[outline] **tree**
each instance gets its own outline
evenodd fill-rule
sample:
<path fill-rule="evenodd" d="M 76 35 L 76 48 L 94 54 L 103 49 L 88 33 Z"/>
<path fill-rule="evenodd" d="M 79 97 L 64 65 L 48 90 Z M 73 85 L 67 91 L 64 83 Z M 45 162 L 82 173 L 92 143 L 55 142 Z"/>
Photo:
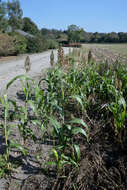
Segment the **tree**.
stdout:
<path fill-rule="evenodd" d="M 42 28 L 41 31 L 42 36 L 48 39 L 53 39 L 54 40 L 59 37 L 59 35 L 63 34 L 63 32 L 61 30 L 53 29 Z"/>
<path fill-rule="evenodd" d="M 6 4 L 2 2 L 0 2 L 0 21 L 5 17 L 6 13 Z"/>
<path fill-rule="evenodd" d="M 119 38 L 119 42 L 124 43 L 122 42 L 127 42 L 127 33 L 121 32 L 118 33 Z"/>
<path fill-rule="evenodd" d="M 27 32 L 33 35 L 40 35 L 40 32 L 37 26 L 30 18 L 26 17 L 24 17 L 23 20 L 23 31 Z"/>
<path fill-rule="evenodd" d="M 7 10 L 6 5 L 6 3 L 4 2 L 0 2 L 0 30 L 1 32 L 5 32 L 6 29 L 8 25 L 8 21 L 6 17 Z"/>
<path fill-rule="evenodd" d="M 38 37 L 33 37 L 35 38 L 28 37 L 27 40 L 27 52 L 30 53 L 36 53 L 44 51 L 46 48 L 45 43 L 42 39 Z"/>
<path fill-rule="evenodd" d="M 77 26 L 72 24 L 73 25 L 68 26 L 68 31 L 67 29 L 68 37 L 70 42 L 79 42 L 83 40 L 83 38 L 84 30 L 81 28 Z"/>
<path fill-rule="evenodd" d="M 7 5 L 8 11 L 9 24 L 11 25 L 13 29 L 21 29 L 23 24 L 22 19 L 23 12 L 20 6 L 20 1 L 18 0 L 12 0 L 12 2 L 8 1 Z"/>
<path fill-rule="evenodd" d="M 58 35 L 57 38 L 58 41 L 68 41 L 68 37 L 67 34 L 63 33 L 62 33 Z"/>

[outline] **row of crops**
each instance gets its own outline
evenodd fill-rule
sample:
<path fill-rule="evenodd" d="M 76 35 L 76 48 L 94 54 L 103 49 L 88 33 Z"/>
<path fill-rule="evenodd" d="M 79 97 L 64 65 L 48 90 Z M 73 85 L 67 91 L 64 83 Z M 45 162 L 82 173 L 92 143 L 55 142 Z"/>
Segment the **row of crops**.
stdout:
<path fill-rule="evenodd" d="M 20 153 L 27 157 L 27 153 L 29 148 L 26 144 L 29 139 L 32 139 L 35 143 L 38 138 L 34 131 L 39 128 L 42 140 L 45 138 L 45 134 L 49 136 L 53 141 L 51 159 L 45 163 L 45 167 L 48 168 L 53 167 L 54 173 L 56 174 L 57 182 L 54 186 L 54 189 L 58 187 L 58 180 L 61 184 L 61 188 L 66 189 L 68 180 L 72 171 L 77 171 L 76 175 L 80 175 L 80 169 L 82 161 L 85 157 L 88 153 L 88 150 L 95 146 L 96 143 L 101 145 L 108 144 L 118 147 L 119 152 L 125 151 L 126 143 L 126 117 L 127 87 L 127 68 L 125 64 L 120 64 L 119 62 L 109 63 L 105 60 L 105 62 L 97 63 L 91 59 L 87 61 L 80 59 L 78 65 L 73 52 L 68 60 L 68 64 L 62 66 L 58 64 L 47 70 L 46 77 L 40 79 L 38 83 L 37 83 L 27 75 L 18 76 L 8 83 L 6 94 L 0 98 L 1 108 L 2 112 L 1 127 L 4 144 L 6 148 L 4 153 L 0 157 L 0 177 L 10 175 L 13 170 L 13 165 L 10 158 L 11 152 L 14 150 L 20 151 Z M 19 106 L 16 100 L 10 99 L 8 97 L 8 90 L 18 79 L 21 83 L 24 94 L 24 106 Z M 109 188 L 110 182 L 109 184 L 108 170 L 104 163 L 107 174 L 101 181 L 98 181 L 98 171 L 96 171 L 96 178 L 94 186 L 100 189 Z M 90 189 L 94 189 L 92 186 L 93 181 L 85 186 L 83 182 L 78 185 L 79 181 L 73 179 L 67 189 L 84 189 L 86 186 Z M 14 132 L 15 126 L 23 141 L 10 137 Z M 118 181 L 113 181 L 113 177 L 112 182 L 111 189 L 119 189 Z M 106 149 L 104 145 L 101 151 L 101 155 L 108 149 Z M 121 177 L 121 184 L 125 185 L 124 178 Z M 121 176 L 126 175 L 126 171 L 123 175 L 120 171 Z M 64 183 L 58 179 L 63 178 Z M 96 137 L 100 133 L 101 130 L 101 136 Z M 86 175 L 86 180 L 90 177 Z M 103 183 L 104 178 L 107 182 Z M 85 147 L 87 150 L 87 154 L 85 152 Z M 81 56 L 80 52 L 77 56 Z M 95 130 L 100 131 L 95 133 Z M 116 168 L 119 172 L 119 167 Z M 114 148 L 110 150 L 113 152 Z"/>

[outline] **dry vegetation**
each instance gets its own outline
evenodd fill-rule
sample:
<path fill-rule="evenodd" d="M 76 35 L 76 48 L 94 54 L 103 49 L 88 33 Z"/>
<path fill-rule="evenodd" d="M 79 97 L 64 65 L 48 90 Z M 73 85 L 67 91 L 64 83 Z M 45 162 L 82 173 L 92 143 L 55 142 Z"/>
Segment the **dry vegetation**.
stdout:
<path fill-rule="evenodd" d="M 125 43 L 121 44 L 85 44 L 82 46 L 85 51 L 89 51 L 87 50 L 92 49 L 95 53 L 98 58 L 99 58 L 101 57 L 101 61 L 103 58 L 103 60 L 109 58 L 113 59 L 112 60 L 116 59 L 115 60 L 120 58 L 121 60 L 119 61 L 125 61 L 126 63 L 127 57 L 127 53 L 126 48 L 127 50 L 127 44 Z"/>

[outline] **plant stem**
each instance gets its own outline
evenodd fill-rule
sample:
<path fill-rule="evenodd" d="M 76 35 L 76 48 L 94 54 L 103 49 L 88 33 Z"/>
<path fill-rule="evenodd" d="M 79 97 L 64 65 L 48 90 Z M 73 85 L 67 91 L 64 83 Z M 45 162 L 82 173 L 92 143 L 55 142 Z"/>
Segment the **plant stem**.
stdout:
<path fill-rule="evenodd" d="M 8 163 L 9 159 L 9 152 L 8 143 L 7 130 L 7 112 L 6 114 L 7 109 L 6 111 L 7 108 L 5 108 L 5 115 L 4 128 L 5 141 L 6 149 L 6 153 L 5 157 L 7 164 L 8 169 L 10 169 L 10 164 Z"/>

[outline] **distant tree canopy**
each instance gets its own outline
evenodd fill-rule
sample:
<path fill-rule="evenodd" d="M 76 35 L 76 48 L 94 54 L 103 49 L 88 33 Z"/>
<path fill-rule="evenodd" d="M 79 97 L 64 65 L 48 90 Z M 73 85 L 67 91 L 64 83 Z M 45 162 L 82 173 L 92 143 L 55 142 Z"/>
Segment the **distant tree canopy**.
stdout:
<path fill-rule="evenodd" d="M 3 32 L 5 31 L 8 25 L 8 21 L 6 17 L 7 11 L 6 3 L 2 2 L 0 2 L 0 31 Z"/>
<path fill-rule="evenodd" d="M 68 40 L 71 42 L 79 42 L 83 40 L 84 29 L 81 28 L 77 26 L 72 24 L 73 25 L 68 26 L 67 35 L 68 33 Z"/>
<path fill-rule="evenodd" d="M 0 0 L 0 36 L 1 40 L 0 49 L 0 55 L 7 55 L 18 54 L 27 52 L 29 53 L 40 52 L 47 49 L 52 49 L 57 48 L 59 43 L 65 44 L 74 43 L 127 43 L 127 33 L 123 32 L 116 33 L 116 32 L 107 33 L 103 33 L 95 32 L 94 33 L 85 31 L 84 29 L 74 24 L 68 26 L 68 28 L 64 31 L 56 29 L 49 29 L 45 28 L 39 29 L 35 23 L 28 17 L 24 17 L 23 19 L 23 11 L 20 4 L 20 0 Z M 20 34 L 17 34 L 18 31 L 20 31 Z M 30 37 L 29 33 L 33 35 Z M 24 35 L 24 32 L 26 32 L 26 35 Z M 5 49 L 7 49 L 6 53 Z"/>
<path fill-rule="evenodd" d="M 7 4 L 8 14 L 9 24 L 11 25 L 13 29 L 21 29 L 23 25 L 23 21 L 22 18 L 23 12 L 20 5 L 20 1 L 18 0 L 13 0 L 10 2 L 9 0 Z"/>
<path fill-rule="evenodd" d="M 23 20 L 23 26 L 22 30 L 29 33 L 33 35 L 40 35 L 40 31 L 37 26 L 30 18 L 26 17 L 24 17 Z"/>
<path fill-rule="evenodd" d="M 82 28 L 79 27 L 75 25 L 70 25 L 67 30 L 62 31 L 60 30 L 51 29 L 51 30 L 46 28 L 42 28 L 41 31 L 42 36 L 43 36 L 48 39 L 55 39 L 59 41 L 60 39 L 62 40 L 63 38 L 63 41 L 66 40 L 69 42 L 67 43 L 73 42 L 90 43 L 127 43 L 127 33 L 123 32 L 115 33 L 117 32 L 106 33 L 102 33 L 94 32 L 96 33 L 87 32 Z"/>
<path fill-rule="evenodd" d="M 0 21 L 5 17 L 6 13 L 6 4 L 2 2 L 0 2 Z"/>
<path fill-rule="evenodd" d="M 60 34 L 64 34 L 63 33 L 61 30 L 53 29 L 42 28 L 41 31 L 42 36 L 43 36 L 49 39 L 57 39 Z"/>

